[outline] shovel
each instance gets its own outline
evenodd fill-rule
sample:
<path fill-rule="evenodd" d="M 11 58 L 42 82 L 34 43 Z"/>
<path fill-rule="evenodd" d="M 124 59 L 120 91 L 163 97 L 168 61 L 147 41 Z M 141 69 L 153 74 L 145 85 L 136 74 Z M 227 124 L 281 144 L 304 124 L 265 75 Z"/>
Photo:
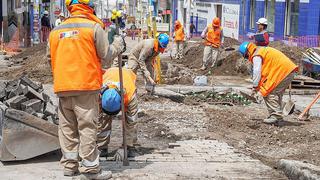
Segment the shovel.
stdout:
<path fill-rule="evenodd" d="M 283 109 L 283 115 L 287 116 L 293 113 L 294 111 L 295 105 L 291 98 L 291 83 L 289 86 L 289 99 L 287 103 L 285 105 Z"/>

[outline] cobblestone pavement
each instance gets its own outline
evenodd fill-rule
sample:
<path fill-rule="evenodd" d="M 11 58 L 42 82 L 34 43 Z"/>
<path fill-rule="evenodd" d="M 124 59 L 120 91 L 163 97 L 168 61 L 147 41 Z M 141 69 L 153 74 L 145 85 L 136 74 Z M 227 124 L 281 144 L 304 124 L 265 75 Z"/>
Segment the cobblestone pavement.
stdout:
<path fill-rule="evenodd" d="M 185 141 L 180 141 L 170 144 L 168 149 L 156 151 L 154 153 L 136 157 L 130 160 L 130 167 L 124 167 L 117 163 L 108 161 L 103 163 L 104 168 L 110 168 L 114 173 L 114 179 L 280 179 L 281 176 L 278 176 L 273 169 L 250 157 L 240 153 L 235 149 L 225 143 L 214 140 L 189 140 Z"/>

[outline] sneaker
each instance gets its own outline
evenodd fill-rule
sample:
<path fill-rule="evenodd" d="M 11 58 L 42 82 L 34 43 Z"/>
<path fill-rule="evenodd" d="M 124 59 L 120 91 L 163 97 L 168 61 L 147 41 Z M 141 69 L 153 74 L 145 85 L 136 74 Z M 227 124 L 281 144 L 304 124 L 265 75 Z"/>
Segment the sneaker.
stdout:
<path fill-rule="evenodd" d="M 100 152 L 100 157 L 104 157 L 107 158 L 108 154 L 108 149 L 102 149 Z"/>
<path fill-rule="evenodd" d="M 85 173 L 81 174 L 80 179 L 83 180 L 106 180 L 112 178 L 112 172 L 110 171 L 106 171 L 102 170 L 98 173 Z"/>
<path fill-rule="evenodd" d="M 69 177 L 78 175 L 79 173 L 79 171 L 77 170 L 74 171 L 70 170 L 64 170 L 64 176 L 69 176 Z"/>
<path fill-rule="evenodd" d="M 127 149 L 127 154 L 129 158 L 132 158 L 139 155 L 136 148 L 132 146 L 128 146 Z"/>

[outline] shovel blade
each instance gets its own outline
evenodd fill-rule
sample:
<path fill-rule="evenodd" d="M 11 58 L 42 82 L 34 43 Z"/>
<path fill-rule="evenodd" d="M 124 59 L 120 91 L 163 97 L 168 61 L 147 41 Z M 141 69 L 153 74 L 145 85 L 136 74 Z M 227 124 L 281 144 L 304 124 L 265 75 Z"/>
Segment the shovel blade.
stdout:
<path fill-rule="evenodd" d="M 285 105 L 283 109 L 283 115 L 287 116 L 293 113 L 294 111 L 295 105 L 293 101 L 289 100 Z"/>

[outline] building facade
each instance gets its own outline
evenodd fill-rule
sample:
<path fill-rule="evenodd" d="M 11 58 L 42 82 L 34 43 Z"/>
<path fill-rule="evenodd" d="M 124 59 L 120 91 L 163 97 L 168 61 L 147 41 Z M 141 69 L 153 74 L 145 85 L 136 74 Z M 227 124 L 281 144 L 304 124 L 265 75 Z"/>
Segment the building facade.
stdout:
<path fill-rule="evenodd" d="M 211 23 L 211 22 L 214 17 L 220 17 L 222 21 L 222 26 L 227 32 L 227 36 L 241 40 L 245 40 L 248 33 L 256 32 L 257 28 L 256 22 L 259 18 L 264 17 L 268 19 L 268 30 L 271 36 L 271 40 L 284 40 L 290 42 L 294 45 L 303 46 L 319 46 L 320 22 L 320 0 L 198 0 L 193 2 L 193 7 L 190 14 L 191 20 L 196 26 L 197 32 L 201 32 L 207 24 Z M 183 5 L 185 1 L 181 0 L 174 0 L 172 8 L 176 10 L 173 12 L 174 20 L 178 19 L 184 23 L 186 19 L 186 10 Z"/>

